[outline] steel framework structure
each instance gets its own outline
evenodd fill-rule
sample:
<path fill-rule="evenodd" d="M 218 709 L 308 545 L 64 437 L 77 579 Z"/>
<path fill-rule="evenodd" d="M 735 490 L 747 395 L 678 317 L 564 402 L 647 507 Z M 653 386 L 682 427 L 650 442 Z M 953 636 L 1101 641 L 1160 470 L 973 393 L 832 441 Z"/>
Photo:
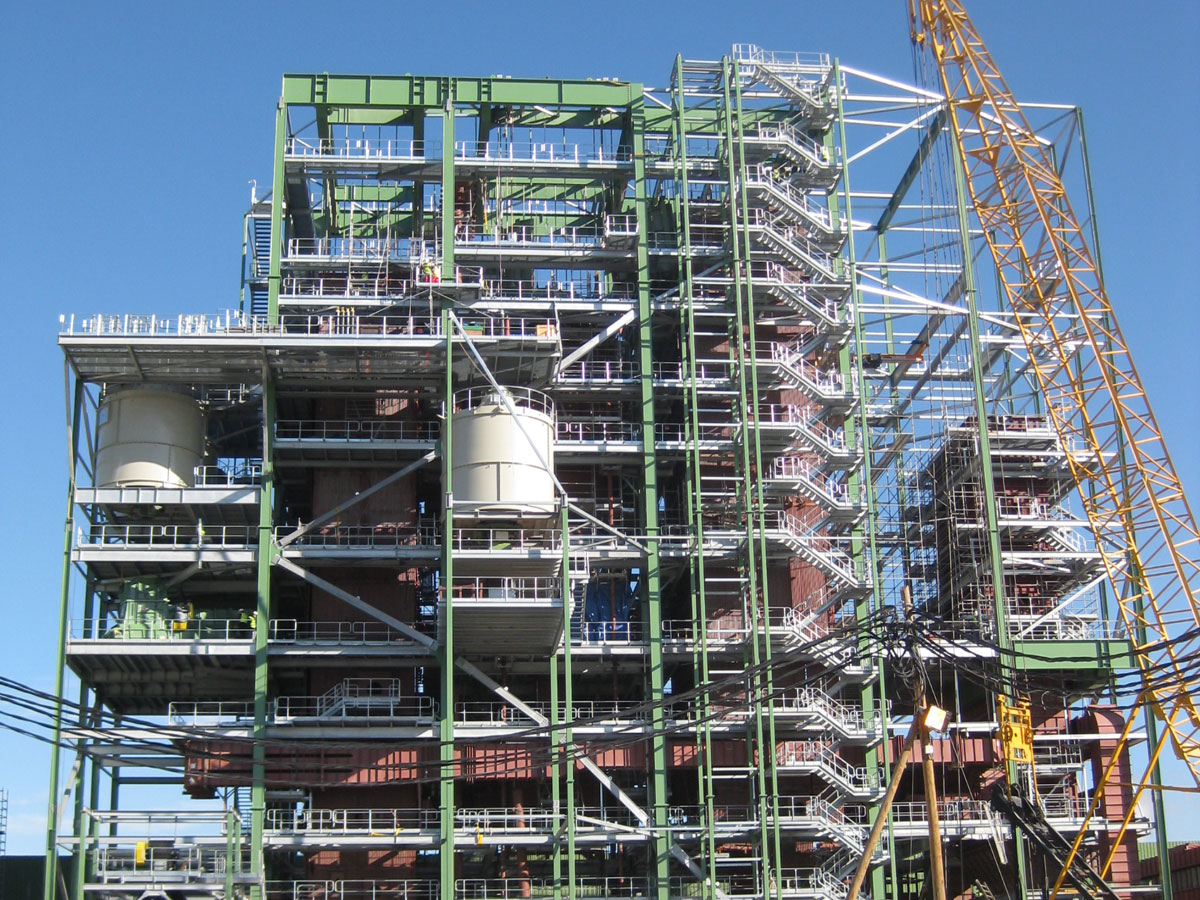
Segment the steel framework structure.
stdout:
<path fill-rule="evenodd" d="M 946 106 L 936 94 L 842 66 L 828 57 L 738 46 L 722 60 L 675 60 L 665 89 L 612 81 L 286 75 L 277 114 L 273 190 L 246 213 L 241 308 L 221 315 L 67 317 L 59 340 L 72 374 L 72 472 L 65 531 L 59 696 L 68 670 L 80 678 L 79 703 L 61 705 L 60 736 L 78 749 L 66 785 L 76 800 L 69 832 L 49 814 L 48 872 L 61 845 L 80 855 L 73 896 L 430 897 L 844 897 L 912 709 L 908 682 L 922 682 L 955 716 L 935 745 L 941 817 L 960 889 L 1031 897 L 1042 876 L 1020 837 L 981 800 L 995 757 L 996 693 L 1040 686 L 1034 768 L 1016 772 L 1058 829 L 1127 860 L 1129 792 L 1111 786 L 1086 822 L 1087 794 L 1103 767 L 1127 765 L 1119 708 L 1090 702 L 1135 663 L 1128 634 L 1111 616 L 1101 583 L 1105 550 L 1091 542 L 1074 476 L 1105 464 L 1053 430 L 1018 318 L 979 284 L 979 231 L 962 178 L 949 178 Z M 514 412 L 537 407 L 553 421 L 553 514 L 488 523 L 455 490 L 455 415 L 487 398 Z M 132 488 L 95 483 L 98 418 L 108 397 L 144 385 L 190 395 L 206 412 L 210 452 L 187 487 Z M 918 897 L 924 884 L 926 796 L 905 781 L 872 872 L 873 897 Z M 1086 164 L 1076 110 L 1039 106 L 1039 137 L 1057 148 L 1066 178 Z M 203 813 L 127 812 L 129 790 L 182 784 Z"/>

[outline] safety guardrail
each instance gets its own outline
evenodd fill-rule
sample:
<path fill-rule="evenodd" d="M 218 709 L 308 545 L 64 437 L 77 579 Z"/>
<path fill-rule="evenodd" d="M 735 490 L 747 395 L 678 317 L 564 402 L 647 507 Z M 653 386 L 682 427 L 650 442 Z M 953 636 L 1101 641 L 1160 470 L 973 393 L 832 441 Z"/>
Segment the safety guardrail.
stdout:
<path fill-rule="evenodd" d="M 215 487 L 259 485 L 262 478 L 262 463 L 260 459 L 221 459 L 216 464 L 196 466 L 193 471 L 195 487 Z"/>
<path fill-rule="evenodd" d="M 600 143 L 590 147 L 568 142 L 470 141 L 455 141 L 454 150 L 456 158 L 463 160 L 559 163 L 625 163 L 632 161 L 632 148 L 626 144 L 608 148 Z"/>
<path fill-rule="evenodd" d="M 488 386 L 461 389 L 453 394 L 453 411 L 458 412 L 473 409 L 485 405 L 503 405 L 504 400 L 520 411 L 530 411 L 554 418 L 554 400 L 543 392 L 532 388 L 520 386 L 505 386 L 500 389 L 502 396 L 495 388 Z"/>
<path fill-rule="evenodd" d="M 280 419 L 275 422 L 275 441 L 346 442 L 380 442 L 393 441 L 426 442 L 436 441 L 440 433 L 440 423 L 435 421 L 384 419 Z"/>
<path fill-rule="evenodd" d="M 304 621 L 293 619 L 271 619 L 268 635 L 270 641 L 283 644 L 329 644 L 343 646 L 389 645 L 413 641 L 411 637 L 380 622 L 368 621 L 359 622 L 337 621 Z M 419 629 L 421 625 L 413 623 L 414 629 Z"/>
<path fill-rule="evenodd" d="M 77 528 L 77 546 L 103 546 L 115 549 L 193 549 L 205 547 L 247 547 L 257 544 L 258 531 L 256 527 L 240 525 L 174 524 L 123 524 L 103 523 Z"/>
<path fill-rule="evenodd" d="M 286 157 L 306 159 L 326 157 L 334 157 L 344 159 L 375 159 L 421 161 L 425 159 L 425 141 L 387 138 L 357 137 L 304 137 L 294 136 L 287 139 L 284 152 Z"/>
<path fill-rule="evenodd" d="M 88 640 L 115 641 L 162 641 L 182 643 L 193 643 L 197 641 L 226 642 L 248 642 L 254 638 L 255 628 L 252 613 L 236 618 L 209 618 L 202 613 L 182 620 L 164 619 L 157 621 L 127 621 L 119 619 L 75 619 L 70 622 L 69 639 L 73 641 Z"/>

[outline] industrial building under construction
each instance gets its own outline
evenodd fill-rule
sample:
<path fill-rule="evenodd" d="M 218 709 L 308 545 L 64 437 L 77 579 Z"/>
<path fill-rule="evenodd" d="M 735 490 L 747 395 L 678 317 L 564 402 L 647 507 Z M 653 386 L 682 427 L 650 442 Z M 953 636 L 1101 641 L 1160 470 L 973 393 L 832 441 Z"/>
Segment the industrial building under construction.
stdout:
<path fill-rule="evenodd" d="M 1159 897 L 1140 882 L 1136 841 L 1164 823 L 1148 793 L 1135 801 L 1153 717 L 1128 728 L 1140 639 L 1122 612 L 1080 475 L 1118 467 L 1112 450 L 1068 436 L 1000 263 L 987 253 L 976 192 L 943 93 L 868 74 L 824 56 L 739 45 L 720 60 L 675 59 L 659 88 L 609 79 L 286 75 L 276 116 L 273 178 L 244 215 L 244 276 L 223 310 L 184 315 L 66 314 L 58 340 L 71 372 L 73 484 L 64 576 L 62 666 L 82 687 L 62 708 L 61 738 L 78 748 L 51 776 L 75 801 L 47 840 L 84 860 L 58 888 L 73 900 L 465 900 L 469 898 L 847 898 L 894 898 Z M 1074 107 L 1024 107 L 1087 222 L 1091 218 L 1081 119 Z M 1044 266 L 1039 295 L 1058 277 Z"/>

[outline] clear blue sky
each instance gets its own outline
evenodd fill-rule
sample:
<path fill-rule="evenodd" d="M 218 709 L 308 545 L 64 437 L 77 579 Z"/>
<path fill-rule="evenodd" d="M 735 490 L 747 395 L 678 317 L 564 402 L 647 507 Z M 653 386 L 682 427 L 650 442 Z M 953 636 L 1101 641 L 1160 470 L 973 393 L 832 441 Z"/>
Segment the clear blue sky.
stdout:
<path fill-rule="evenodd" d="M 62 361 L 54 343 L 59 312 L 202 312 L 236 305 L 241 220 L 251 178 L 269 184 L 273 113 L 283 72 L 323 71 L 576 77 L 613 76 L 663 85 L 675 54 L 716 59 L 734 42 L 753 42 L 770 49 L 826 50 L 857 67 L 908 81 L 912 71 L 903 0 L 769 3 L 647 2 L 558 3 L 212 2 L 6 3 L 1 64 L 9 97 L 0 155 L 8 212 L 0 217 L 5 348 L 0 468 L 7 478 L 0 527 L 7 550 L 0 641 L 0 673 L 45 688 L 52 686 L 66 474 Z M 1023 99 L 1079 103 L 1085 110 L 1109 291 L 1190 496 L 1200 498 L 1196 391 L 1200 374 L 1200 323 L 1193 268 L 1198 246 L 1196 157 L 1200 4 L 1167 2 L 967 0 L 977 25 L 1016 93 Z M 43 839 L 47 748 L 0 732 L 0 785 L 11 792 L 9 853 L 39 853 Z M 1176 814 L 1173 837 L 1199 831 Z"/>

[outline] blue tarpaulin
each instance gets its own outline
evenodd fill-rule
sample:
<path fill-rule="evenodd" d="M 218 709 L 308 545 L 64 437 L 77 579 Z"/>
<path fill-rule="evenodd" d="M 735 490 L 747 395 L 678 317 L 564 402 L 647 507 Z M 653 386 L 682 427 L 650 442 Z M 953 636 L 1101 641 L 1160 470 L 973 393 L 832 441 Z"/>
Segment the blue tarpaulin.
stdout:
<path fill-rule="evenodd" d="M 587 586 L 584 605 L 583 628 L 585 639 L 594 640 L 628 637 L 630 614 L 634 591 L 628 582 L 590 581 Z"/>

